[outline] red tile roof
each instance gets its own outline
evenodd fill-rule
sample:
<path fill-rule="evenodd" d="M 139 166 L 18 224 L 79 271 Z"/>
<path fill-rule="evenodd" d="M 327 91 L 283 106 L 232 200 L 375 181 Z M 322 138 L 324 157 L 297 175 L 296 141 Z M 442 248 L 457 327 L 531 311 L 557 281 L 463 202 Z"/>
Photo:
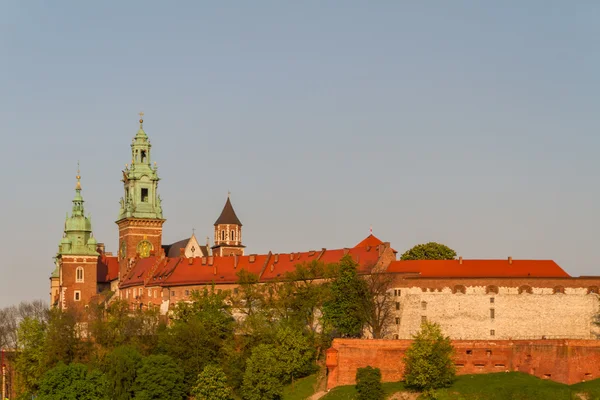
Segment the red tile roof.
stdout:
<path fill-rule="evenodd" d="M 372 234 L 369 235 L 369 236 L 364 239 L 354 247 L 365 247 L 370 246 L 374 247 L 384 243 L 378 238 Z"/>
<path fill-rule="evenodd" d="M 162 262 L 164 260 L 158 260 L 156 256 L 150 256 L 152 257 L 143 258 L 139 259 L 134 263 L 132 267 L 122 280 L 120 286 L 123 287 L 135 286 L 140 285 L 144 285 L 149 273 L 154 269 L 158 262 Z"/>
<path fill-rule="evenodd" d="M 101 283 L 107 283 L 114 280 L 118 278 L 119 269 L 118 258 L 115 256 L 107 256 L 103 254 L 98 258 L 97 271 L 97 281 Z"/>
<path fill-rule="evenodd" d="M 424 260 L 394 261 L 388 266 L 387 271 L 393 273 L 418 274 L 419 277 L 428 278 L 435 277 L 446 278 L 461 277 L 459 278 L 504 277 L 571 277 L 557 264 L 551 260 L 513 260 L 510 262 L 506 259 L 502 260 L 462 260 L 462 264 L 460 260 Z"/>

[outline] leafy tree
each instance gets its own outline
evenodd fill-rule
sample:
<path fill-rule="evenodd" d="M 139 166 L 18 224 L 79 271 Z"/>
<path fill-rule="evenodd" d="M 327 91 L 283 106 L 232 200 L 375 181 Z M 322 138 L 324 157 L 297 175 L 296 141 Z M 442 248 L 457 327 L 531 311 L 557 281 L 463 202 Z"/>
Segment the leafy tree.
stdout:
<path fill-rule="evenodd" d="M 233 340 L 233 332 L 234 322 L 230 308 L 225 301 L 229 293 L 218 293 L 213 286 L 209 291 L 208 287 L 201 292 L 197 291 L 192 292 L 191 297 L 192 302 L 188 303 L 181 302 L 177 304 L 173 314 L 173 322 L 171 327 L 161 332 L 159 342 L 159 349 L 180 362 L 185 372 L 185 380 L 187 387 L 192 387 L 198 375 L 207 365 L 223 358 L 227 344 Z"/>
<path fill-rule="evenodd" d="M 314 355 L 314 351 L 308 338 L 303 335 L 301 331 L 295 330 L 288 327 L 282 327 L 277 332 L 276 339 L 278 360 L 281 365 L 279 369 L 286 383 L 300 377 L 310 374 L 312 367 L 312 362 Z"/>
<path fill-rule="evenodd" d="M 134 384 L 135 400 L 150 400 L 154 399 L 169 400 L 182 400 L 185 396 L 183 377 L 183 371 L 173 359 L 166 355 L 152 355 L 143 359 Z"/>
<path fill-rule="evenodd" d="M 370 274 L 362 278 L 365 284 L 366 295 L 362 296 L 358 304 L 359 308 L 359 314 L 364 321 L 373 338 L 378 339 L 385 337 L 394 317 L 393 310 L 394 301 L 387 291 L 392 287 L 393 279 L 392 275 L 377 270 L 373 268 Z"/>
<path fill-rule="evenodd" d="M 281 365 L 278 361 L 279 355 L 274 345 L 262 344 L 254 348 L 251 356 L 247 361 L 242 388 L 242 397 L 246 400 L 273 400 L 282 398 L 283 388 Z"/>
<path fill-rule="evenodd" d="M 232 392 L 230 388 L 227 384 L 227 378 L 221 367 L 211 364 L 205 367 L 203 371 L 199 374 L 196 382 L 196 386 L 192 389 L 192 394 L 196 400 L 232 400 Z"/>
<path fill-rule="evenodd" d="M 75 312 L 70 310 L 64 311 L 58 309 L 54 309 L 49 311 L 49 315 L 46 332 L 46 337 L 44 346 L 46 368 L 51 368 L 59 362 L 69 364 L 74 361 L 82 361 L 86 359 L 87 353 L 87 342 L 80 340 L 81 334 L 78 320 L 82 317 Z"/>
<path fill-rule="evenodd" d="M 379 368 L 374 368 L 370 366 L 363 368 L 358 368 L 356 375 L 356 387 L 358 394 L 358 400 L 382 400 L 385 398 L 381 382 L 381 372 Z"/>
<path fill-rule="evenodd" d="M 76 363 L 67 365 L 61 362 L 57 366 L 47 371 L 40 380 L 38 395 L 37 399 L 42 400 L 91 400 L 108 399 L 105 395 L 105 382 L 102 374 L 96 370 L 89 371 L 85 365 Z"/>
<path fill-rule="evenodd" d="M 450 260 L 455 259 L 456 255 L 457 255 L 455 251 L 445 245 L 434 242 L 428 242 L 430 243 L 416 245 L 401 255 L 401 260 Z"/>
<path fill-rule="evenodd" d="M 455 377 L 455 368 L 453 358 L 454 350 L 449 337 L 444 337 L 439 325 L 435 323 L 426 322 L 421 325 L 421 330 L 413 337 L 414 341 L 407 350 L 404 358 L 405 368 L 404 374 L 406 385 L 410 387 L 428 392 L 434 389 L 446 387 L 450 386 Z"/>
<path fill-rule="evenodd" d="M 27 317 L 19 323 L 17 346 L 18 351 L 15 363 L 15 369 L 17 373 L 19 385 L 23 392 L 33 393 L 37 391 L 39 378 L 42 376 L 45 370 L 45 351 L 44 347 L 46 336 L 46 323 L 32 317 Z"/>
<path fill-rule="evenodd" d="M 104 370 L 106 378 L 107 390 L 109 397 L 113 400 L 128 400 L 134 398 L 133 388 L 137 374 L 137 370 L 143 358 L 135 347 L 129 346 L 121 346 L 113 350 L 106 358 L 104 365 Z"/>
<path fill-rule="evenodd" d="M 237 274 L 238 280 L 238 287 L 237 293 L 234 293 L 232 297 L 232 302 L 234 306 L 238 311 L 248 315 L 253 315 L 258 309 L 263 310 L 265 298 L 264 286 L 259 284 L 258 275 L 250 272 L 242 268 Z"/>
<path fill-rule="evenodd" d="M 361 336 L 365 320 L 363 315 L 361 315 L 359 304 L 366 294 L 365 282 L 358 277 L 357 270 L 358 264 L 353 260 L 351 256 L 345 255 L 340 261 L 338 266 L 333 273 L 333 278 L 330 285 L 331 294 L 329 300 L 325 303 L 323 308 L 324 320 L 329 323 L 342 337 L 357 337 Z"/>

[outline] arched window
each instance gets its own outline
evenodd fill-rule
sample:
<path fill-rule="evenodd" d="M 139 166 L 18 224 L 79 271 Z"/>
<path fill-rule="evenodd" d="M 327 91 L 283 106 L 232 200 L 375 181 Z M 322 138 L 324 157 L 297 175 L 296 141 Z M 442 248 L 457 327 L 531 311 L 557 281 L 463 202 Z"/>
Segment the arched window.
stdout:
<path fill-rule="evenodd" d="M 557 286 L 553 288 L 553 294 L 564 294 L 565 292 L 565 290 L 563 286 Z"/>
<path fill-rule="evenodd" d="M 488 285 L 486 288 L 486 294 L 495 293 L 493 294 L 498 294 L 499 292 L 499 290 L 497 286 L 493 285 Z"/>
<path fill-rule="evenodd" d="M 522 285 L 524 286 L 519 287 L 519 294 L 525 293 L 532 294 L 532 289 L 531 287 L 527 285 Z"/>
<path fill-rule="evenodd" d="M 462 285 L 455 285 L 453 289 L 453 293 L 455 294 L 458 293 L 465 294 L 466 292 L 466 287 Z"/>
<path fill-rule="evenodd" d="M 224 242 L 225 238 L 225 232 L 226 231 L 222 230 L 221 235 L 221 240 L 223 240 Z"/>
<path fill-rule="evenodd" d="M 233 229 L 231 232 L 230 240 L 234 241 L 235 239 L 235 232 Z"/>
<path fill-rule="evenodd" d="M 84 281 L 84 271 L 83 267 L 78 267 L 76 270 L 76 282 L 79 283 L 83 283 Z"/>

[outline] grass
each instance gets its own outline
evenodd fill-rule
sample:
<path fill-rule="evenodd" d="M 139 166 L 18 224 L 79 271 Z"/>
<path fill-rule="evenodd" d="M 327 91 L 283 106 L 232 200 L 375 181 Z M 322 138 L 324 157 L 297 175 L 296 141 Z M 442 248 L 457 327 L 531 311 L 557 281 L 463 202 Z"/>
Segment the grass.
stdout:
<path fill-rule="evenodd" d="M 317 376 L 318 375 L 314 374 L 307 377 L 299 379 L 295 381 L 293 387 L 291 384 L 284 387 L 283 400 L 302 400 L 306 399 L 315 393 L 315 388 L 317 381 Z"/>
<path fill-rule="evenodd" d="M 549 380 L 543 380 L 524 373 L 512 372 L 510 373 L 502 373 L 458 376 L 455 382 L 450 388 L 439 390 L 437 394 L 437 400 L 584 400 L 600 400 L 600 379 L 569 386 Z M 336 387 L 321 399 L 326 400 L 351 400 L 356 398 L 356 391 L 353 385 Z M 406 390 L 401 382 L 382 384 L 387 395 Z"/>

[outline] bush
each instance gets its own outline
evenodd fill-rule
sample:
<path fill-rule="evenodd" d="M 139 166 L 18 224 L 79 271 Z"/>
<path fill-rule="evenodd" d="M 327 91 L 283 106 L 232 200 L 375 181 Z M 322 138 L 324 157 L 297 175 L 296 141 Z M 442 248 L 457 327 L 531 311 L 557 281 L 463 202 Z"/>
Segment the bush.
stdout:
<path fill-rule="evenodd" d="M 192 390 L 192 394 L 196 400 L 228 400 L 232 399 L 232 394 L 231 390 L 227 384 L 227 378 L 221 367 L 214 365 L 207 365 L 199 375 L 195 386 Z"/>
<path fill-rule="evenodd" d="M 406 352 L 404 360 L 405 364 L 405 381 L 407 386 L 418 390 L 422 390 L 429 393 L 434 389 L 446 387 L 450 386 L 454 380 L 455 376 L 455 366 L 452 358 L 454 350 L 449 337 L 444 337 L 438 324 L 426 322 L 422 324 L 421 329 L 414 338 L 414 341 Z"/>
<path fill-rule="evenodd" d="M 381 382 L 381 372 L 379 368 L 374 368 L 368 365 L 367 367 L 358 369 L 356 375 L 356 389 L 358 393 L 358 400 L 384 400 L 384 393 Z"/>

